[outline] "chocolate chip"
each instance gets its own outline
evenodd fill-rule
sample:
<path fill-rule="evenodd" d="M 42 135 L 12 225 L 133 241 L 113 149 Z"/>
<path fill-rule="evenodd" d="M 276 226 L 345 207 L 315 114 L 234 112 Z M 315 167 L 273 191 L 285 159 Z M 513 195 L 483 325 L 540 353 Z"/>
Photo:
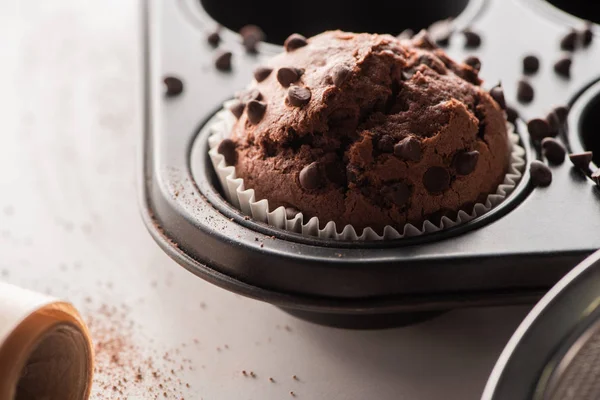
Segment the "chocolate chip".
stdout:
<path fill-rule="evenodd" d="M 302 169 L 299 175 L 299 180 L 302 187 L 307 190 L 311 190 L 319 188 L 322 184 L 322 182 L 319 170 L 319 162 L 313 162 Z"/>
<path fill-rule="evenodd" d="M 577 31 L 573 29 L 562 38 L 560 42 L 560 47 L 562 50 L 569 51 L 575 51 L 577 46 L 578 38 L 578 33 Z"/>
<path fill-rule="evenodd" d="M 411 39 L 414 35 L 414 31 L 411 29 L 405 29 L 405 30 L 400 33 L 400 34 L 396 36 L 397 39 L 402 40 L 407 40 Z"/>
<path fill-rule="evenodd" d="M 433 194 L 437 194 L 442 192 L 448 189 L 450 185 L 450 175 L 446 169 L 438 166 L 435 166 L 428 169 L 423 176 L 423 183 L 425 187 L 429 192 Z"/>
<path fill-rule="evenodd" d="M 517 110 L 515 108 L 508 106 L 507 106 L 506 110 L 507 116 L 507 120 L 514 125 L 515 125 L 518 118 L 519 118 L 519 114 Z"/>
<path fill-rule="evenodd" d="M 549 136 L 556 137 L 560 132 L 561 128 L 561 124 L 559 120 L 557 115 L 552 112 L 550 112 L 546 117 L 546 121 L 548 122 L 549 128 Z"/>
<path fill-rule="evenodd" d="M 491 89 L 489 93 L 491 96 L 501 108 L 501 109 L 505 110 L 507 106 L 506 105 L 503 89 L 500 83 L 499 84 L 495 86 Z"/>
<path fill-rule="evenodd" d="M 243 113 L 245 108 L 245 104 L 240 101 L 236 101 L 236 102 L 232 104 L 229 108 L 229 109 L 236 118 L 239 119 Z"/>
<path fill-rule="evenodd" d="M 252 100 L 247 103 L 247 116 L 249 121 L 253 124 L 257 124 L 263 117 L 265 113 L 267 105 L 263 102 L 255 100 Z"/>
<path fill-rule="evenodd" d="M 218 53 L 215 59 L 215 66 L 218 70 L 223 71 L 230 71 L 231 69 L 231 65 L 232 53 L 228 51 L 223 51 Z"/>
<path fill-rule="evenodd" d="M 523 58 L 523 73 L 527 75 L 531 75 L 537 73 L 539 69 L 540 65 L 539 58 L 533 55 L 528 55 Z"/>
<path fill-rule="evenodd" d="M 543 163 L 537 160 L 533 160 L 530 165 L 530 172 L 532 184 L 537 187 L 545 187 L 550 185 L 552 181 L 552 173 L 550 169 Z"/>
<path fill-rule="evenodd" d="M 257 82 L 261 82 L 268 78 L 268 76 L 272 73 L 273 69 L 273 68 L 269 67 L 259 66 L 254 71 L 254 77 Z"/>
<path fill-rule="evenodd" d="M 343 65 L 337 65 L 333 68 L 331 76 L 333 84 L 337 87 L 340 87 L 346 80 L 350 74 L 350 70 L 347 66 Z"/>
<path fill-rule="evenodd" d="M 453 161 L 453 165 L 458 175 L 468 175 L 474 171 L 476 167 L 478 161 L 479 155 L 479 151 L 461 151 L 455 155 Z"/>
<path fill-rule="evenodd" d="M 408 161 L 419 161 L 421 158 L 421 146 L 419 140 L 411 136 L 410 136 L 403 139 L 395 145 L 393 151 L 395 156 L 403 160 Z"/>
<path fill-rule="evenodd" d="M 445 47 L 449 46 L 450 39 L 453 32 L 452 19 L 448 17 L 448 19 L 438 21 L 429 26 L 427 30 L 430 37 L 438 46 Z"/>
<path fill-rule="evenodd" d="M 292 86 L 288 89 L 287 98 L 288 102 L 293 106 L 300 107 L 306 104 L 310 101 L 311 97 L 311 92 L 308 88 L 297 86 Z"/>
<path fill-rule="evenodd" d="M 572 62 L 571 58 L 567 56 L 565 56 L 561 58 L 554 64 L 554 69 L 555 73 L 562 77 L 566 78 L 570 78 L 570 73 Z"/>
<path fill-rule="evenodd" d="M 474 32 L 469 28 L 467 28 L 462 32 L 465 37 L 465 48 L 474 49 L 474 48 L 478 48 L 481 44 L 482 41 L 480 35 Z"/>
<path fill-rule="evenodd" d="M 401 207 L 406 204 L 410 197 L 411 191 L 408 185 L 404 183 L 400 182 L 388 186 L 384 186 L 380 191 L 381 195 L 385 198 L 390 202 L 398 207 Z"/>
<path fill-rule="evenodd" d="M 589 165 L 593 158 L 593 153 L 590 151 L 585 151 L 587 152 L 569 154 L 569 158 L 573 165 L 578 168 L 585 171 L 589 170 Z"/>
<path fill-rule="evenodd" d="M 479 72 L 481 68 L 481 62 L 479 58 L 475 56 L 468 56 L 464 61 L 465 64 L 469 66 L 476 71 Z"/>
<path fill-rule="evenodd" d="M 392 153 L 394 150 L 394 139 L 389 135 L 384 135 L 378 140 L 377 145 L 377 147 L 381 152 L 386 153 Z"/>
<path fill-rule="evenodd" d="M 565 123 L 567 120 L 569 109 L 567 106 L 557 106 L 559 107 L 555 107 L 552 111 L 556 116 L 561 124 Z"/>
<path fill-rule="evenodd" d="M 280 84 L 284 87 L 289 87 L 293 83 L 297 82 L 300 79 L 301 71 L 295 68 L 284 67 L 277 70 L 277 79 Z"/>
<path fill-rule="evenodd" d="M 236 146 L 234 142 L 230 139 L 223 139 L 219 144 L 217 148 L 218 153 L 224 156 L 225 161 L 228 166 L 235 165 L 237 158 Z"/>
<path fill-rule="evenodd" d="M 596 183 L 596 185 L 600 186 L 600 169 L 597 169 L 597 170 L 593 172 L 591 176 L 592 180 Z"/>
<path fill-rule="evenodd" d="M 165 95 L 168 97 L 173 97 L 178 95 L 182 93 L 183 89 L 183 82 L 179 78 L 171 76 L 166 76 L 163 80 L 165 87 Z"/>
<path fill-rule="evenodd" d="M 534 96 L 534 89 L 527 81 L 521 80 L 518 82 L 517 93 L 517 99 L 522 103 L 529 103 L 533 100 Z"/>
<path fill-rule="evenodd" d="M 544 138 L 550 136 L 550 127 L 547 121 L 540 118 L 536 118 L 531 120 L 527 123 L 527 127 L 531 138 L 536 141 L 540 141 Z"/>
<path fill-rule="evenodd" d="M 586 23 L 586 27 L 581 32 L 581 42 L 583 46 L 583 47 L 587 47 L 592 43 L 594 34 L 593 33 L 592 29 L 592 25 L 589 21 L 587 22 Z"/>
<path fill-rule="evenodd" d="M 216 48 L 219 44 L 221 40 L 220 35 L 218 30 L 215 30 L 207 35 L 207 41 L 212 47 Z"/>
<path fill-rule="evenodd" d="M 308 44 L 307 39 L 303 36 L 297 33 L 294 33 L 287 38 L 284 43 L 284 47 L 287 52 L 289 52 L 305 46 Z"/>
<path fill-rule="evenodd" d="M 258 43 L 264 40 L 265 35 L 261 28 L 255 25 L 246 25 L 240 29 L 240 34 L 242 37 L 242 43 L 244 47 L 248 53 L 257 53 L 258 49 L 257 48 Z"/>
<path fill-rule="evenodd" d="M 565 159 L 566 154 L 566 150 L 564 146 L 557 140 L 553 138 L 548 137 L 543 139 L 541 143 L 542 151 L 547 160 L 552 164 L 558 165 L 563 163 Z"/>
<path fill-rule="evenodd" d="M 287 219 L 294 219 L 296 216 L 300 211 L 293 207 L 286 207 L 285 210 Z"/>
<path fill-rule="evenodd" d="M 262 96 L 261 92 L 257 89 L 252 89 L 244 90 L 237 95 L 238 99 L 244 104 L 246 104 L 253 100 L 257 101 L 262 100 Z"/>

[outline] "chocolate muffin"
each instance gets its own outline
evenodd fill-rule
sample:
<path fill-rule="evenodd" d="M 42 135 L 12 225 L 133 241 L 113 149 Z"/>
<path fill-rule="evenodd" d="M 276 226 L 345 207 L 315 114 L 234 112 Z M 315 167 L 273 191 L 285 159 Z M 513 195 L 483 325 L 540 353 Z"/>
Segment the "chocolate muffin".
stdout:
<path fill-rule="evenodd" d="M 272 209 L 281 206 L 300 211 L 307 217 L 318 217 L 322 226 L 329 221 L 336 221 L 339 229 L 347 224 L 353 225 L 359 233 L 367 226 L 379 231 L 388 224 L 400 231 L 407 222 L 419 226 L 426 220 L 438 220 L 441 215 L 455 216 L 458 210 L 466 209 L 495 192 L 507 172 L 510 156 L 510 143 L 507 133 L 502 92 L 499 86 L 489 93 L 482 89 L 477 70 L 468 65 L 454 62 L 423 33 L 410 40 L 399 40 L 389 35 L 359 34 L 329 31 L 309 39 L 293 34 L 285 51 L 255 71 L 255 80 L 246 91 L 239 93 L 232 111 L 238 118 L 227 146 L 231 162 L 247 188 L 253 188 L 258 199 L 267 199 Z"/>

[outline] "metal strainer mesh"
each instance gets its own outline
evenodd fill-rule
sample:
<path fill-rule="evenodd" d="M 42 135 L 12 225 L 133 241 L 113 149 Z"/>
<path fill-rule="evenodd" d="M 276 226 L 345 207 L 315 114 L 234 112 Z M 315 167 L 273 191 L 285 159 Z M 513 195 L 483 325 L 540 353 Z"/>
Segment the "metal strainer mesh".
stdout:
<path fill-rule="evenodd" d="M 591 327 L 576 341 L 563 358 L 551 378 L 544 397 L 545 400 L 600 400 L 600 320 Z"/>

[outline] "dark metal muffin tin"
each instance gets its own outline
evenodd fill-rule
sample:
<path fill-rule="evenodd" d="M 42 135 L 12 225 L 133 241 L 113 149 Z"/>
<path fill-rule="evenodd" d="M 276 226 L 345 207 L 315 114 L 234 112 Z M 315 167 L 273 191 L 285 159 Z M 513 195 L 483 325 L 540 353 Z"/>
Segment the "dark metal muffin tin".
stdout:
<path fill-rule="evenodd" d="M 206 32 L 214 29 L 218 22 L 236 28 L 242 23 L 257 23 L 256 19 L 241 20 L 261 13 L 242 9 L 252 2 L 203 0 L 212 14 L 226 20 L 215 21 L 198 0 L 180 0 L 171 2 L 151 1 L 147 6 L 145 24 L 145 126 L 141 149 L 141 200 L 144 219 L 156 240 L 168 254 L 191 272 L 226 289 L 279 306 L 294 314 L 319 323 L 348 327 L 380 327 L 412 322 L 457 307 L 533 302 L 580 261 L 600 246 L 600 192 L 589 177 L 572 167 L 569 161 L 552 168 L 554 180 L 549 188 L 533 189 L 527 172 L 514 193 L 504 203 L 486 215 L 461 226 L 415 238 L 374 242 L 345 242 L 303 237 L 245 219 L 240 212 L 224 201 L 206 153 L 207 133 L 199 134 L 204 124 L 229 97 L 249 83 L 255 67 L 282 49 L 276 44 L 262 43 L 258 55 L 245 54 L 239 35 L 223 28 L 221 48 L 234 52 L 232 72 L 217 71 L 212 64 L 217 51 L 206 42 Z M 583 21 L 561 11 L 542 0 L 476 0 L 456 2 L 441 14 L 438 0 L 422 1 L 421 17 L 412 17 L 406 5 L 398 5 L 396 34 L 406 28 L 405 24 L 427 24 L 454 12 L 457 31 L 469 26 L 482 35 L 483 44 L 478 50 L 466 51 L 462 34 L 453 35 L 448 53 L 459 60 L 473 53 L 483 61 L 482 76 L 490 88 L 501 78 L 508 102 L 526 119 L 546 115 L 553 105 L 576 102 L 569 117 L 570 133 L 562 138 L 574 151 L 592 145 L 600 155 L 600 141 L 593 138 L 595 121 L 600 119 L 600 90 L 596 84 L 586 91 L 600 76 L 600 37 L 589 48 L 575 52 L 571 80 L 561 79 L 552 71 L 552 64 L 561 54 L 558 41 L 572 27 L 582 28 Z M 530 52 L 541 57 L 541 71 L 529 79 L 537 92 L 532 104 L 523 106 L 516 102 L 516 82 L 522 75 L 521 58 Z M 268 36 L 270 27 L 280 43 L 297 21 L 289 22 L 292 4 L 268 1 L 272 11 L 268 20 L 260 20 Z M 330 13 L 339 9 L 340 0 L 319 0 L 324 11 L 321 19 L 316 11 L 303 33 L 311 34 L 320 29 L 333 28 Z M 179 76 L 184 82 L 184 92 L 178 97 L 164 98 L 162 80 L 165 75 Z M 531 144 L 523 121 L 517 124 L 529 161 L 542 156 Z M 349 14 L 345 30 L 359 30 L 370 25 L 353 14 L 367 11 L 342 9 Z M 222 7 L 237 15 L 230 19 L 217 7 Z M 380 32 L 394 28 L 387 19 Z M 377 5 L 364 3 L 370 9 Z"/>

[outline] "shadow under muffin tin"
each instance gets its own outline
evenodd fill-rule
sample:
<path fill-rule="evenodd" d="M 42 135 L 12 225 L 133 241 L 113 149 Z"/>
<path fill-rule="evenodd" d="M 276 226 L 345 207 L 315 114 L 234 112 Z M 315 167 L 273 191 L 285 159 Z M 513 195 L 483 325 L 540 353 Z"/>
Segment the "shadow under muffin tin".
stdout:
<path fill-rule="evenodd" d="M 323 12 L 319 17 L 301 16 L 288 21 L 291 4 L 269 2 L 259 5 L 235 1 L 181 0 L 149 3 L 145 28 L 150 33 L 146 45 L 145 106 L 146 110 L 141 177 L 141 200 L 144 218 L 152 234 L 163 249 L 184 267 L 204 279 L 235 292 L 274 304 L 296 315 L 320 323 L 346 327 L 371 328 L 409 323 L 456 307 L 533 302 L 568 271 L 600 245 L 599 191 L 590 177 L 567 162 L 552 168 L 554 182 L 547 188 L 532 188 L 528 171 L 511 196 L 493 211 L 468 223 L 436 233 L 408 239 L 356 243 L 304 237 L 249 220 L 224 200 L 207 155 L 207 136 L 197 134 L 224 101 L 249 84 L 254 68 L 282 49 L 279 45 L 294 30 L 309 36 L 323 29 L 367 30 L 397 34 L 407 28 L 418 30 L 441 18 L 454 17 L 454 34 L 446 51 L 458 62 L 474 54 L 483 62 L 481 75 L 488 90 L 501 79 L 508 104 L 517 109 L 523 119 L 516 124 L 529 161 L 543 158 L 537 146 L 530 141 L 524 121 L 547 115 L 554 105 L 572 104 L 568 134 L 558 137 L 571 151 L 596 150 L 596 163 L 600 152 L 600 142 L 593 132 L 600 104 L 600 87 L 593 84 L 600 76 L 600 40 L 596 39 L 590 47 L 572 53 L 571 79 L 558 77 L 551 67 L 562 54 L 558 42 L 572 28 L 582 28 L 583 21 L 541 0 L 477 0 L 453 2 L 445 8 L 434 7 L 432 1 L 420 1 L 420 10 L 397 4 L 396 19 L 384 17 L 395 10 L 386 10 L 383 19 L 369 18 L 369 13 L 380 12 L 374 4 L 344 10 L 342 23 L 331 17 L 341 7 L 339 1 L 320 1 Z M 240 36 L 229 29 L 252 23 L 261 24 L 268 37 L 258 45 L 258 54 L 247 54 Z M 183 80 L 183 91 L 177 96 L 165 98 L 162 78 L 173 75 Z M 517 102 L 517 81 L 525 78 L 535 90 L 534 100 L 527 105 Z M 537 75 L 522 77 L 522 58 L 527 54 L 536 54 L 541 62 Z M 462 30 L 468 27 L 479 34 L 483 42 L 479 48 L 467 50 Z M 231 71 L 216 70 L 214 60 L 221 51 L 232 52 Z M 193 146 L 205 167 L 193 176 L 189 165 Z M 219 49 L 214 49 L 207 41 L 206 34 L 221 24 Z M 268 7 L 269 12 L 244 7 Z M 270 15 L 267 21 L 260 20 L 259 15 Z M 584 4 L 578 12 L 589 13 Z"/>

